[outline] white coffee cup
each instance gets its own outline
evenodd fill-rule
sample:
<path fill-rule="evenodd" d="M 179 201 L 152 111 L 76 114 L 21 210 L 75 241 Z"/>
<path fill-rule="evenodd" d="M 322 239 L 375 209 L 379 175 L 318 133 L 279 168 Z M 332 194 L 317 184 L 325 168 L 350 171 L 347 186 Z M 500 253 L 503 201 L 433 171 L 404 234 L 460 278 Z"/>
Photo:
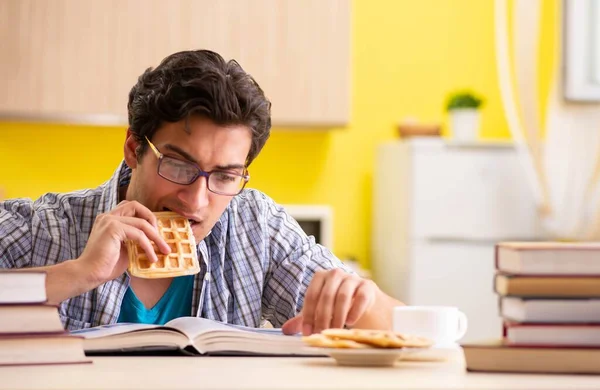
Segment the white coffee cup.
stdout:
<path fill-rule="evenodd" d="M 398 306 L 394 308 L 393 317 L 393 327 L 394 331 L 402 333 L 425 337 L 434 341 L 435 345 L 448 345 L 456 342 L 464 336 L 467 330 L 468 324 L 466 315 L 457 308 L 450 306 Z"/>

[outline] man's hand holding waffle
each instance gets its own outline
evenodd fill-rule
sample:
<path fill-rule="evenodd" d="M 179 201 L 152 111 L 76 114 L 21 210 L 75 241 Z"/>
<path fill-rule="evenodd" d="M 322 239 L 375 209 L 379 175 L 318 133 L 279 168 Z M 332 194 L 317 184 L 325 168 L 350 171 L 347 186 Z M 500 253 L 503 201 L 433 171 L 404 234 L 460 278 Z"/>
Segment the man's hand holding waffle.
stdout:
<path fill-rule="evenodd" d="M 198 266 L 195 244 L 191 230 L 187 233 L 178 232 L 177 239 L 170 239 L 166 240 L 160 232 L 167 233 L 166 229 L 159 227 L 159 218 L 145 206 L 135 201 L 121 201 L 117 207 L 109 212 L 98 215 L 93 226 L 86 248 L 78 260 L 78 267 L 84 267 L 87 278 L 81 286 L 82 293 L 123 274 L 129 268 L 133 273 L 140 269 L 141 277 L 169 277 L 175 274 L 171 272 L 166 272 L 161 275 L 160 269 L 164 269 L 165 260 L 173 258 L 171 254 L 185 240 L 190 244 L 189 248 L 195 260 L 192 265 Z M 135 264 L 130 263 L 130 254 L 128 248 L 134 244 Z M 169 271 L 173 271 L 173 262 L 169 261 Z M 175 233 L 170 230 L 168 237 L 175 237 Z M 184 219 L 187 223 L 188 230 L 190 222 Z M 164 227 L 164 218 L 161 223 Z M 188 273 L 199 272 L 194 270 Z"/>
<path fill-rule="evenodd" d="M 163 240 L 167 243 L 170 249 L 170 254 L 163 254 L 158 251 L 158 247 L 152 242 L 152 247 L 157 259 L 155 262 L 138 243 L 132 240 L 127 241 L 129 260 L 129 274 L 137 277 L 150 279 L 172 277 L 195 274 L 200 271 L 196 248 L 196 244 L 189 220 L 173 212 L 155 212 L 158 231 Z"/>

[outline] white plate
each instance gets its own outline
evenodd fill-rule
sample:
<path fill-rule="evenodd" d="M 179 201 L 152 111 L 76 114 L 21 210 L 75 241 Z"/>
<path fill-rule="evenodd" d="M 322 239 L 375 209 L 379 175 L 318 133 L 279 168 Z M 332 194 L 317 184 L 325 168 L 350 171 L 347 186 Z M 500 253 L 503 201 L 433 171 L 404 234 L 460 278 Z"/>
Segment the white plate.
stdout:
<path fill-rule="evenodd" d="M 313 348 L 331 357 L 340 365 L 349 366 L 392 366 L 406 353 L 406 349 L 400 348 L 367 348 L 363 349 L 341 348 Z"/>

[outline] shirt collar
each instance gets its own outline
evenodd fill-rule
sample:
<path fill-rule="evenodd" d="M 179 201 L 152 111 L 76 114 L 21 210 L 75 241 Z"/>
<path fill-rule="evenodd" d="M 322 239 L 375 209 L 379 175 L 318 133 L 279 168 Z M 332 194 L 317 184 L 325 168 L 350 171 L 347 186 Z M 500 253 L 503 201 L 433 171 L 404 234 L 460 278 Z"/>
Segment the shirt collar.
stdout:
<path fill-rule="evenodd" d="M 119 188 L 130 183 L 131 175 L 131 168 L 123 160 L 117 168 L 109 180 L 104 185 L 100 201 L 99 209 L 99 213 L 105 213 L 115 208 L 118 203 L 118 198 Z"/>

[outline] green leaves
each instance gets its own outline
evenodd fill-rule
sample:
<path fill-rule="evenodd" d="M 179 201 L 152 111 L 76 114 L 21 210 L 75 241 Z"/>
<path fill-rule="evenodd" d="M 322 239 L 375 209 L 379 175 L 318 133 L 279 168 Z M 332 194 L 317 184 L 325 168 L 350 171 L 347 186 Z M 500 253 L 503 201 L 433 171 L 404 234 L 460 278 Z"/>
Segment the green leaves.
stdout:
<path fill-rule="evenodd" d="M 456 92 L 451 95 L 450 96 L 446 104 L 446 110 L 461 109 L 465 109 L 469 108 L 476 109 L 482 106 L 484 100 L 470 92 L 466 91 L 462 91 L 460 92 Z"/>

